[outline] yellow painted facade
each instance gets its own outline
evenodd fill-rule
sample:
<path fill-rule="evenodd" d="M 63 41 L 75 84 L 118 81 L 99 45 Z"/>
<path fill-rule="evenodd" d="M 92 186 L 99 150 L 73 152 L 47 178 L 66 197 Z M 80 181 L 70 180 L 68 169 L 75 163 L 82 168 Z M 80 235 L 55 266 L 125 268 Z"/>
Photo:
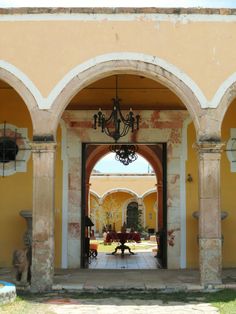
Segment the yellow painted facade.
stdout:
<path fill-rule="evenodd" d="M 128 204 L 132 202 L 138 201 L 128 190 L 124 192 L 115 191 L 109 194 L 102 199 L 94 194 L 90 193 L 90 210 L 89 214 L 91 218 L 95 225 L 95 231 L 101 234 L 103 227 L 109 225 L 117 231 L 121 231 L 121 228 L 126 219 L 125 220 Z M 143 202 L 144 206 L 142 210 L 144 211 L 142 216 L 145 216 L 145 219 L 142 218 L 143 222 L 144 229 L 153 228 L 157 231 L 157 211 L 156 207 L 157 193 L 152 193 L 143 198 Z M 127 183 L 124 177 L 124 186 Z M 109 181 L 112 180 L 112 176 L 111 176 Z M 128 182 L 132 183 L 129 178 Z M 99 184 L 103 184 L 104 181 Z"/>
<path fill-rule="evenodd" d="M 0 224 L 0 245 L 3 249 L 0 256 L 0 265 L 2 267 L 11 265 L 12 255 L 14 249 L 23 247 L 23 235 L 26 228 L 26 224 L 23 218 L 19 216 L 19 211 L 33 208 L 32 207 L 32 160 L 30 159 L 27 166 L 27 172 L 23 173 L 17 173 L 13 175 L 4 177 L 0 177 L 0 188 L 1 194 L 0 211 L 1 215 Z M 0 116 L 2 120 L 1 123 L 5 121 L 18 127 L 23 127 L 28 129 L 28 134 L 29 138 L 32 138 L 32 126 L 29 113 L 24 103 L 16 92 L 9 90 L 0 91 Z"/>
<path fill-rule="evenodd" d="M 221 82 L 233 73 L 236 63 L 232 42 L 236 41 L 236 26 L 233 21 L 224 23 L 212 20 L 206 21 L 199 16 L 199 21 L 194 22 L 187 18 L 183 18 L 175 21 L 148 18 L 137 17 L 130 21 L 124 14 L 119 21 L 103 18 L 99 21 L 95 20 L 85 21 L 90 17 L 85 15 L 83 21 L 70 19 L 66 21 L 59 21 L 55 20 L 49 21 L 0 21 L 0 59 L 6 60 L 20 69 L 36 84 L 43 96 L 47 96 L 53 88 L 65 74 L 79 64 L 98 56 L 114 52 L 137 52 L 158 57 L 168 61 L 188 74 L 200 87 L 210 101 Z M 172 47 L 179 52 L 173 53 Z M 211 79 L 214 72 L 214 80 Z M 80 48 L 83 42 L 83 49 Z"/>
<path fill-rule="evenodd" d="M 223 267 L 235 267 L 236 261 L 236 252 L 232 248 L 236 240 L 236 233 L 234 233 L 236 222 L 236 213 L 235 209 L 236 197 L 235 193 L 236 179 L 236 173 L 230 171 L 230 164 L 226 152 L 223 151 L 221 159 L 221 207 L 222 211 L 226 211 L 228 213 L 228 217 L 222 221 L 223 249 L 223 253 L 222 257 L 223 261 Z M 193 212 L 198 210 L 198 174 L 197 161 L 198 163 L 196 152 L 192 145 L 196 142 L 196 137 L 193 125 L 192 123 L 188 128 L 188 159 L 186 163 L 186 173 L 191 175 L 194 181 L 186 183 L 186 190 L 187 196 L 186 200 L 187 216 L 187 264 L 189 268 L 198 267 L 198 244 L 197 240 L 198 234 L 198 221 L 192 216 Z M 235 118 L 236 114 L 236 102 L 234 101 L 229 108 L 225 116 L 222 126 L 222 141 L 226 144 L 230 137 L 230 128 L 236 128 L 236 122 Z M 226 149 L 225 145 L 224 149 Z"/>
<path fill-rule="evenodd" d="M 139 175 L 135 176 L 135 174 L 131 175 L 125 174 L 126 175 L 118 174 L 117 176 L 112 174 L 108 175 L 105 174 L 101 176 L 97 175 L 92 175 L 90 178 L 90 189 L 95 192 L 101 197 L 110 191 L 117 189 L 127 189 L 136 194 L 137 195 L 141 196 L 148 191 L 156 189 L 157 180 L 155 175 L 147 175 L 143 176 Z"/>
<path fill-rule="evenodd" d="M 1 215 L 0 224 L 0 247 L 4 248 L 1 253 L 0 258 L 0 267 L 10 266 L 12 262 L 12 257 L 13 251 L 24 247 L 23 238 L 24 233 L 26 230 L 26 223 L 23 217 L 19 214 L 21 210 L 32 210 L 32 183 L 33 179 L 32 166 L 32 159 L 31 157 L 27 163 L 27 172 L 18 172 L 10 176 L 0 177 L 0 188 L 1 194 L 0 211 Z M 1 123 L 5 121 L 10 124 L 14 125 L 18 128 L 27 128 L 29 141 L 32 141 L 32 125 L 29 113 L 24 103 L 19 95 L 13 89 L 4 89 L 0 91 L 0 117 L 2 118 Z M 62 198 L 62 172 L 61 149 L 61 131 L 59 127 L 57 139 L 58 144 L 57 148 L 56 167 L 55 206 L 55 265 L 59 268 L 61 257 L 61 220 Z"/>
<path fill-rule="evenodd" d="M 158 224 L 157 217 L 157 193 L 151 193 L 144 198 L 143 203 L 144 201 L 145 211 L 145 227 L 155 229 L 156 232 L 157 230 L 157 222 Z"/>
<path fill-rule="evenodd" d="M 23 247 L 23 242 L 22 238 L 26 228 L 26 224 L 23 218 L 19 215 L 20 210 L 32 209 L 32 160 L 30 159 L 27 165 L 27 173 L 17 173 L 8 177 L 0 178 L 1 201 L 0 205 L 1 209 L 0 232 L 1 246 L 5 248 L 1 255 L 0 266 L 9 266 L 11 263 L 12 253 L 14 249 Z M 198 221 L 192 217 L 192 213 L 198 209 L 198 184 L 197 155 L 193 145 L 196 141 L 196 136 L 192 122 L 188 128 L 188 158 L 186 162 L 186 174 L 191 174 L 193 181 L 186 183 L 186 202 L 187 214 L 186 218 L 187 232 L 187 267 L 198 267 L 198 245 L 197 241 L 198 231 Z M 236 235 L 234 232 L 236 220 L 236 213 L 234 209 L 236 201 L 234 187 L 236 184 L 236 174 L 230 171 L 230 164 L 225 151 L 223 152 L 221 166 L 221 202 L 222 210 L 227 211 L 229 215 L 222 223 L 222 233 L 224 237 L 223 252 L 223 266 L 228 267 L 233 267 L 236 263 L 236 253 L 231 249 L 236 240 Z M 28 129 L 28 137 L 32 138 L 32 129 L 30 117 L 25 105 L 17 93 L 6 90 L 1 92 L 0 116 L 4 118 L 7 122 L 19 127 L 24 127 Z M 61 133 L 59 127 L 57 141 L 56 184 L 55 227 L 55 265 L 60 267 L 61 253 L 61 247 L 62 199 L 62 173 L 61 146 Z M 236 114 L 235 101 L 230 107 L 223 122 L 222 129 L 222 138 L 225 143 L 230 137 L 230 128 L 236 128 L 235 118 Z M 117 187 L 117 181 L 114 186 L 111 184 L 112 178 L 110 178 L 102 184 L 97 184 L 98 192 L 102 195 L 107 189 Z M 147 182 L 136 189 L 138 193 L 142 193 L 155 185 L 153 181 Z M 121 182 L 118 184 L 121 189 L 123 183 L 124 188 L 132 185 L 132 191 L 137 185 L 137 179 L 132 183 L 129 177 L 127 185 L 123 179 L 118 177 Z M 155 199 L 155 194 L 152 194 L 143 200 L 147 208 L 153 207 Z M 118 193 L 119 197 L 122 201 L 119 205 L 119 210 L 121 210 L 121 203 L 133 196 L 125 193 Z M 154 218 L 149 219 L 149 211 L 146 211 L 146 226 L 153 227 Z M 119 229 L 121 225 L 121 216 L 115 226 Z M 106 205 L 109 201 L 110 196 L 105 199 Z"/>
<path fill-rule="evenodd" d="M 236 252 L 233 248 L 236 242 L 236 235 L 235 231 L 236 221 L 236 209 L 235 211 L 236 197 L 235 189 L 236 183 L 236 173 L 230 171 L 230 164 L 226 152 L 222 152 L 221 171 L 221 205 L 222 211 L 228 211 L 228 217 L 222 221 L 222 234 L 224 238 L 223 247 L 223 263 L 224 267 L 235 267 L 236 256 Z M 231 105 L 226 113 L 222 126 L 222 141 L 226 143 L 230 136 L 230 128 L 236 128 L 236 122 L 235 118 L 236 114 L 236 102 L 234 101 Z"/>
<path fill-rule="evenodd" d="M 20 128 L 27 128 L 29 141 L 36 135 L 53 136 L 57 130 L 55 141 L 57 145 L 55 171 L 55 267 L 62 267 L 62 254 L 69 256 L 71 252 L 63 252 L 63 231 L 67 225 L 71 243 L 79 244 L 81 228 L 80 221 L 82 209 L 81 192 L 81 146 L 86 129 L 92 130 L 92 123 L 87 116 L 86 121 L 69 121 L 65 107 L 69 104 L 74 111 L 81 109 L 78 115 L 87 110 L 94 110 L 94 100 L 100 95 L 108 100 L 105 90 L 109 90 L 109 101 L 114 88 L 109 85 L 114 75 L 127 76 L 123 82 L 131 81 L 129 77 L 139 82 L 137 90 L 132 87 L 134 97 L 147 100 L 147 103 L 138 103 L 138 110 L 151 111 L 150 125 L 143 123 L 141 138 L 133 136 L 125 139 L 125 142 L 142 142 L 143 138 L 150 140 L 149 144 L 155 142 L 155 136 L 163 136 L 156 141 L 163 143 L 168 142 L 167 161 L 172 158 L 168 182 L 174 186 L 172 195 L 167 200 L 170 211 L 181 206 L 173 204 L 176 199 L 180 204 L 179 190 L 184 186 L 186 209 L 186 268 L 199 268 L 198 220 L 191 215 L 200 208 L 198 161 L 197 151 L 193 146 L 200 139 L 204 145 L 209 144 L 209 139 L 217 144 L 229 141 L 231 128 L 236 128 L 236 104 L 234 93 L 236 78 L 236 59 L 233 45 L 236 41 L 236 16 L 203 14 L 196 17 L 185 16 L 135 15 L 122 13 L 121 16 L 110 14 L 105 17 L 86 14 L 75 17 L 66 17 L 62 20 L 54 18 L 53 14 L 46 20 L 41 16 L 38 20 L 26 15 L 12 21 L 9 16 L 0 20 L 0 123 L 6 122 Z M 0 245 L 1 249 L 0 267 L 10 266 L 14 249 L 23 248 L 23 236 L 27 225 L 18 212 L 33 208 L 33 162 L 31 156 L 27 164 L 27 171 L 0 178 Z M 104 212 L 113 214 L 105 218 L 107 224 L 115 224 L 116 230 L 120 230 L 122 225 L 122 217 L 129 200 L 134 199 L 134 194 L 140 197 L 148 191 L 156 188 L 156 177 L 141 181 L 120 175 L 114 184 L 113 177 L 101 178 L 95 182 L 91 176 L 91 190 L 99 195 L 90 195 L 90 209 L 99 208 L 94 215 L 96 230 L 101 231 Z M 228 212 L 228 217 L 222 221 L 223 249 L 223 267 L 236 267 L 235 241 L 236 209 L 236 172 L 231 171 L 227 155 L 224 150 L 221 157 L 220 186 L 221 210 Z M 179 183 L 180 173 L 175 171 L 184 168 L 179 161 L 182 151 L 176 156 L 176 147 L 180 142 L 187 112 L 195 118 L 187 127 L 186 147 L 187 153 L 184 176 L 191 175 L 193 180 Z M 153 229 L 157 220 L 156 204 L 157 194 L 152 192 L 143 199 L 146 210 L 145 225 Z M 93 130 L 84 137 L 94 145 L 103 142 L 102 135 L 94 136 Z M 61 121 L 64 109 L 63 123 L 69 125 L 68 132 L 64 138 L 57 121 Z M 161 94 L 159 101 L 163 98 L 167 101 L 168 110 L 154 100 L 156 94 Z M 170 122 L 166 111 L 171 109 L 180 111 Z M 69 166 L 62 161 L 62 154 L 70 149 Z M 145 74 L 154 86 L 149 85 L 142 89 L 142 78 Z M 174 266 L 179 265 L 183 256 L 179 249 Z M 204 231 L 204 240 L 211 241 L 211 230 Z M 172 221 L 175 237 L 181 237 L 179 230 Z M 202 208 L 207 211 L 207 190 L 202 198 L 205 202 Z M 83 89 L 87 103 L 76 103 L 77 99 L 81 101 Z M 98 206 L 97 200 L 113 189 Z M 72 149 L 70 145 L 76 136 L 78 145 Z M 212 199 L 218 200 L 217 188 L 215 188 Z M 90 89 L 96 90 L 89 100 L 86 95 L 90 95 Z M 149 137 L 150 129 L 158 132 Z M 232 101 L 226 113 L 227 101 Z M 127 87 L 126 94 L 132 99 Z M 15 90 L 22 91 L 21 97 Z M 69 184 L 65 187 L 65 177 Z M 69 215 L 63 220 L 65 212 Z M 67 166 L 67 173 L 62 173 Z M 207 180 L 202 173 L 203 181 Z M 68 141 L 65 146 L 65 137 Z"/>

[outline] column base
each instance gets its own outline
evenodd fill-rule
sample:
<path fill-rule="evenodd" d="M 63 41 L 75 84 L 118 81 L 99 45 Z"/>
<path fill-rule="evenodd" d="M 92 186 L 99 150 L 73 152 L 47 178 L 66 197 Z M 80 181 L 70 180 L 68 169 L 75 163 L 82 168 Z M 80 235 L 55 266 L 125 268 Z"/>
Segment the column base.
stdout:
<path fill-rule="evenodd" d="M 52 289 L 54 276 L 54 258 L 53 246 L 49 244 L 53 242 L 52 241 L 48 241 L 45 243 L 33 243 L 34 253 L 32 257 L 31 276 L 31 292 L 40 292 L 49 291 Z"/>
<path fill-rule="evenodd" d="M 201 238 L 199 239 L 200 261 L 200 277 L 201 285 L 206 286 L 222 284 L 222 239 L 220 238 L 210 238 L 212 239 L 206 238 Z"/>
<path fill-rule="evenodd" d="M 40 280 L 39 277 L 40 276 L 32 276 L 30 291 L 33 293 L 41 292 L 45 292 L 50 291 L 52 290 L 53 282 L 53 278 L 45 278 L 45 276 L 41 276 Z"/>

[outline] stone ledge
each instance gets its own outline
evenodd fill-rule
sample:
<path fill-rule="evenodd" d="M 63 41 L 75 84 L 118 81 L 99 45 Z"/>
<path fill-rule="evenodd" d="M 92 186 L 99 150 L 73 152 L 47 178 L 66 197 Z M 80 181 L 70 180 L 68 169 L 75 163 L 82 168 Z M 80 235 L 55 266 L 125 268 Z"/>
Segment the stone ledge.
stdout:
<path fill-rule="evenodd" d="M 111 291 L 120 294 L 129 292 L 130 294 L 135 293 L 145 293 L 143 294 L 154 292 L 168 293 L 183 292 L 187 293 L 196 292 L 214 292 L 225 289 L 236 289 L 236 283 L 223 284 L 203 286 L 199 284 L 183 284 L 185 285 L 177 284 L 168 285 L 162 284 L 146 284 L 142 287 L 138 286 L 129 286 L 129 287 L 121 285 L 119 286 L 111 286 L 107 287 L 99 285 L 98 286 L 87 284 L 78 284 L 69 283 L 65 284 L 55 284 L 51 287 L 53 291 L 60 291 L 71 292 L 84 293 L 84 292 L 93 294 L 100 293 L 110 293 Z"/>
<path fill-rule="evenodd" d="M 133 7 L 129 8 L 108 8 L 104 7 L 92 8 L 62 8 L 64 7 L 59 8 L 55 7 L 47 8 L 29 8 L 0 8 L 0 15 L 28 14 L 173 14 L 177 15 L 184 14 L 189 14 L 214 15 L 212 14 L 221 15 L 236 15 L 236 9 L 220 8 L 157 8 L 153 7 L 141 8 L 137 8 Z"/>

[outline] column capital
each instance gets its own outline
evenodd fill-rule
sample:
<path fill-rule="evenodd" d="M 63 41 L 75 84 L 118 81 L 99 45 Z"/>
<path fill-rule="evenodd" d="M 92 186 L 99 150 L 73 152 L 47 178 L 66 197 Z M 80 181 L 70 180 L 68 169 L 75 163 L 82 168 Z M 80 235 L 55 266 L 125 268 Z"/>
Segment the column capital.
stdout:
<path fill-rule="evenodd" d="M 57 143 L 55 142 L 39 142 L 33 141 L 29 143 L 32 150 L 32 153 L 41 153 L 54 152 L 56 149 Z"/>
<path fill-rule="evenodd" d="M 142 197 L 138 197 L 137 202 L 138 200 L 138 206 L 143 206 L 143 198 Z"/>
<path fill-rule="evenodd" d="M 198 152 L 198 153 L 202 154 L 207 153 L 221 153 L 223 150 L 224 145 L 225 147 L 225 143 L 221 142 L 209 142 L 205 141 L 207 142 L 197 142 L 193 144 L 193 148 L 195 148 Z"/>

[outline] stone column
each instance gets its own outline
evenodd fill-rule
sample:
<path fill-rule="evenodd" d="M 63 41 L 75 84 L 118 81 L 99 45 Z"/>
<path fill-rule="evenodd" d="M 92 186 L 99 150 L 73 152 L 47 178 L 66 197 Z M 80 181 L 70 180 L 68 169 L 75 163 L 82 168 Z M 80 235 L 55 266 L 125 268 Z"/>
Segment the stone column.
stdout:
<path fill-rule="evenodd" d="M 82 194 L 81 188 L 82 162 L 82 145 L 77 133 L 71 128 L 67 130 L 68 159 L 68 250 L 67 254 L 68 258 L 68 268 L 81 268 L 81 218 L 82 206 L 81 202 Z"/>
<path fill-rule="evenodd" d="M 213 285 L 221 283 L 222 253 L 221 224 L 220 197 L 220 166 L 221 150 L 223 145 L 222 143 L 200 142 L 195 145 L 197 147 L 199 156 L 199 205 L 200 209 L 199 222 L 199 246 L 200 270 L 201 284 L 205 286 Z"/>
<path fill-rule="evenodd" d="M 141 221 L 144 228 L 145 228 L 146 224 L 146 210 L 144 210 L 144 205 L 143 207 L 144 203 L 143 205 L 143 200 L 142 198 L 138 198 L 137 200 L 138 206 L 138 210 L 141 210 L 142 212 Z"/>
<path fill-rule="evenodd" d="M 33 217 L 32 240 L 32 274 L 31 285 L 32 291 L 44 291 L 52 289 L 54 268 L 54 179 L 55 157 L 55 152 L 56 144 L 53 142 L 32 142 L 33 170 Z"/>
<path fill-rule="evenodd" d="M 157 188 L 157 202 L 158 206 L 157 217 L 157 224 L 158 230 L 162 230 L 163 228 L 163 183 L 162 181 L 158 181 Z"/>

